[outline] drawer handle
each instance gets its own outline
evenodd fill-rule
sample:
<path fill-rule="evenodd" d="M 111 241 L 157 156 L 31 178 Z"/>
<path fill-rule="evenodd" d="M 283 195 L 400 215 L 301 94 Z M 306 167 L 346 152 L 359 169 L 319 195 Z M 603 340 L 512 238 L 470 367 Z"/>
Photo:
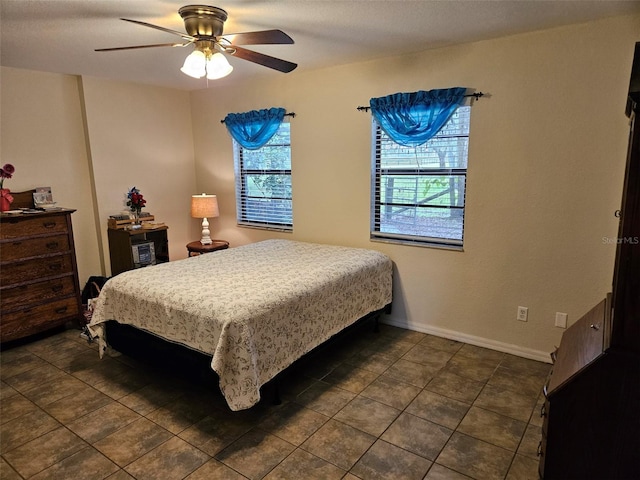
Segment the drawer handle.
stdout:
<path fill-rule="evenodd" d="M 56 226 L 56 222 L 44 222 L 43 225 L 43 227 L 48 229 L 53 228 Z"/>
<path fill-rule="evenodd" d="M 545 417 L 547 416 L 546 409 L 546 403 L 543 403 L 540 410 L 540 417 Z"/>
<path fill-rule="evenodd" d="M 57 264 L 53 264 L 49 265 L 49 269 L 54 271 L 58 271 L 62 269 L 63 266 L 62 263 L 55 263 Z"/>
<path fill-rule="evenodd" d="M 592 329 L 598 331 L 600 328 L 600 324 L 591 324 L 590 327 Z"/>
<path fill-rule="evenodd" d="M 62 307 L 61 307 L 55 310 L 55 313 L 60 314 L 65 313 L 67 311 L 68 307 L 66 306 Z"/>
<path fill-rule="evenodd" d="M 61 285 L 55 285 L 51 287 L 51 290 L 55 293 L 62 291 L 64 288 L 64 286 L 60 284 Z"/>
<path fill-rule="evenodd" d="M 58 247 L 59 245 L 60 244 L 56 241 L 53 241 L 46 244 L 46 247 L 50 249 L 54 249 Z"/>
<path fill-rule="evenodd" d="M 538 445 L 537 452 L 537 456 L 541 456 L 543 455 L 542 446 L 542 440 L 541 440 Z"/>

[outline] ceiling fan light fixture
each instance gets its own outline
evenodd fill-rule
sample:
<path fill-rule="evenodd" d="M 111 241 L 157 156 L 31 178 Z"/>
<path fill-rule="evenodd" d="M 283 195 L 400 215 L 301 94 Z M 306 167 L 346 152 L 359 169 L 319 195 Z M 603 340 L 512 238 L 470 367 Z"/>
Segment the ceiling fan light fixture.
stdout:
<path fill-rule="evenodd" d="M 195 50 L 190 54 L 188 55 L 181 69 L 180 70 L 185 74 L 194 78 L 201 78 L 205 76 L 207 72 L 206 68 L 207 62 L 205 54 L 201 51 Z"/>
<path fill-rule="evenodd" d="M 294 43 L 293 39 L 283 32 L 277 29 L 229 34 L 223 36 L 223 28 L 228 16 L 226 10 L 206 5 L 187 5 L 178 10 L 184 22 L 186 33 L 137 20 L 121 18 L 121 20 L 162 31 L 180 37 L 182 42 L 167 43 L 96 49 L 96 51 L 109 51 L 142 49 L 160 47 L 184 47 L 191 46 L 195 49 L 185 60 L 180 70 L 185 74 L 194 78 L 218 79 L 229 75 L 233 69 L 224 56 L 229 55 L 288 74 L 296 68 L 297 64 L 245 48 L 244 45 L 285 45 Z"/>
<path fill-rule="evenodd" d="M 223 54 L 219 53 L 215 53 L 206 61 L 206 74 L 207 78 L 213 80 L 222 78 L 228 75 L 233 71 L 233 67 L 229 63 Z"/>

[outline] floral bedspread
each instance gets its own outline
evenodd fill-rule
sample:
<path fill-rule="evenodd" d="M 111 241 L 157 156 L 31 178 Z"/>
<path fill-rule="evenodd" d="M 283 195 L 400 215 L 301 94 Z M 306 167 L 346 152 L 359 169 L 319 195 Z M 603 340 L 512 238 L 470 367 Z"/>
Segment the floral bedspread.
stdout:
<path fill-rule="evenodd" d="M 260 400 L 260 387 L 299 358 L 366 314 L 392 303 L 392 262 L 386 255 L 372 250 L 281 240 L 269 240 L 256 243 L 122 273 L 106 282 L 97 301 L 89 329 L 105 344 L 103 321 L 112 320 L 131 325 L 202 352 L 213 355 L 211 367 L 219 376 L 220 388 L 231 410 L 247 409 Z"/>

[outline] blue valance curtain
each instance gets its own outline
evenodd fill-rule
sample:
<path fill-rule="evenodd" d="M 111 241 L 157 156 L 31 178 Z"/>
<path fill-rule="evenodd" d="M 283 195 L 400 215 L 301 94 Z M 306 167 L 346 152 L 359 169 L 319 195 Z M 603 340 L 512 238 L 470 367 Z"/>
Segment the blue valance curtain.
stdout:
<path fill-rule="evenodd" d="M 244 148 L 251 150 L 259 149 L 269 141 L 277 131 L 284 118 L 285 112 L 284 108 L 275 108 L 256 110 L 244 113 L 229 113 L 224 120 L 225 125 L 233 138 Z"/>
<path fill-rule="evenodd" d="M 398 93 L 382 97 L 370 99 L 371 112 L 381 127 L 394 142 L 407 146 L 415 146 L 423 144 L 433 137 L 440 130 L 463 101 L 467 89 L 460 87 L 422 91 L 410 93 Z"/>

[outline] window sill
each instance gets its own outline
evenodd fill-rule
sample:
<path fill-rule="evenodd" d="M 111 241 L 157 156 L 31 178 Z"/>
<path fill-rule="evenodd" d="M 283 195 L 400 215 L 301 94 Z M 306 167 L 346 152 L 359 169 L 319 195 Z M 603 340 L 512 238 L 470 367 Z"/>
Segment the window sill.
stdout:
<path fill-rule="evenodd" d="M 464 252 L 463 246 L 451 245 L 442 244 L 433 242 L 421 241 L 416 241 L 397 239 L 393 239 L 378 237 L 370 237 L 370 241 L 373 242 L 395 244 L 417 247 L 430 248 L 460 252 Z"/>
<path fill-rule="evenodd" d="M 273 231 L 287 233 L 293 233 L 293 227 L 287 227 L 273 226 L 256 224 L 244 223 L 238 223 L 237 225 L 238 227 L 255 229 Z"/>

